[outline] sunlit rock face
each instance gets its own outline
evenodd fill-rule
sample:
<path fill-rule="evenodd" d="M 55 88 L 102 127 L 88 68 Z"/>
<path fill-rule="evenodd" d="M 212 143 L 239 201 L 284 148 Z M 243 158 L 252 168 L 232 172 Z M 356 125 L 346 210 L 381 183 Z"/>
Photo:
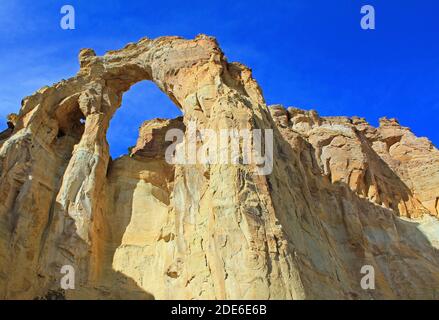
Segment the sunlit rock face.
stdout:
<path fill-rule="evenodd" d="M 439 224 L 437 219 L 439 192 L 439 152 L 426 138 L 418 138 L 394 120 L 381 119 L 379 128 L 374 128 L 360 118 L 322 117 L 314 111 L 266 105 L 259 87 L 249 69 L 240 64 L 228 62 L 214 38 L 201 35 L 193 40 L 171 37 L 144 39 L 98 57 L 90 48 L 79 52 L 80 70 L 75 77 L 41 89 L 24 100 L 18 115 L 9 117 L 9 128 L 0 135 L 0 297 L 4 299 L 47 297 L 56 294 L 69 299 L 342 299 L 439 298 Z M 164 154 L 170 142 L 165 139 L 167 130 L 185 130 L 191 122 L 201 129 L 273 129 L 273 171 L 266 175 L 257 175 L 253 164 L 169 164 Z M 183 111 L 183 117 L 171 120 L 156 119 L 145 122 L 140 129 L 138 141 L 126 156 L 111 160 L 106 135 L 111 118 L 121 103 L 123 94 L 134 84 L 144 80 L 151 80 Z M 61 267 L 70 264 L 75 270 L 75 290 L 60 290 Z M 373 266 L 375 273 L 375 290 L 364 290 L 361 286 L 363 265 Z"/>

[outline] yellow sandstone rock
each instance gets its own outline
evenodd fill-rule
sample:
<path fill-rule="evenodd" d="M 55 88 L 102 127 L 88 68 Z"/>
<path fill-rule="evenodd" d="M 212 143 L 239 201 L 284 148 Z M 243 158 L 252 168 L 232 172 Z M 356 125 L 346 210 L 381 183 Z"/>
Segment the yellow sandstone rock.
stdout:
<path fill-rule="evenodd" d="M 80 70 L 75 77 L 41 89 L 24 100 L 18 116 L 11 118 L 8 131 L 0 134 L 0 298 L 7 299 L 44 297 L 59 291 L 62 265 L 72 265 L 75 270 L 75 289 L 60 293 L 68 299 L 339 299 L 439 298 L 439 224 L 437 219 L 439 192 L 439 152 L 428 140 L 416 137 L 394 120 L 381 119 L 380 128 L 374 128 L 360 118 L 320 117 L 316 112 L 278 106 L 267 107 L 259 87 L 246 66 L 228 62 L 214 38 L 200 35 L 193 40 L 171 37 L 144 39 L 98 57 L 91 48 L 80 51 Z M 173 128 L 183 129 L 192 121 L 201 129 L 274 129 L 273 170 L 269 175 L 255 175 L 254 165 L 215 164 L 171 165 L 164 158 L 166 130 Z M 183 118 L 171 120 L 156 119 L 144 122 L 136 145 L 128 155 L 114 160 L 110 158 L 106 134 L 111 118 L 121 103 L 123 94 L 141 80 L 152 80 L 183 112 Z M 374 266 L 376 279 L 375 290 L 363 290 L 360 284 L 364 264 Z"/>

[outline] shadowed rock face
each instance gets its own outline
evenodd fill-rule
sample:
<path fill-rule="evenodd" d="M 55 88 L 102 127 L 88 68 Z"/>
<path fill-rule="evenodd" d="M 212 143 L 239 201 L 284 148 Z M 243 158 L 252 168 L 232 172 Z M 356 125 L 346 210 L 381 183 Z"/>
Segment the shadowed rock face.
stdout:
<path fill-rule="evenodd" d="M 201 35 L 193 40 L 170 37 L 145 39 L 99 57 L 90 48 L 79 52 L 80 70 L 75 77 L 41 89 L 24 100 L 19 114 L 6 132 L 0 134 L 0 297 L 9 299 L 47 297 L 53 292 L 60 292 L 61 266 L 70 264 L 76 269 L 75 290 L 62 291 L 62 298 L 211 299 L 324 299 L 438 298 L 439 294 L 439 224 L 437 220 L 439 191 L 439 152 L 428 140 L 417 138 L 394 120 L 383 119 L 379 128 L 373 128 L 360 118 L 321 117 L 315 112 L 277 106 L 267 107 L 250 70 L 240 64 L 227 62 L 215 39 Z M 200 129 L 274 129 L 273 171 L 269 176 L 255 175 L 254 165 L 213 164 L 171 165 L 164 160 L 166 131 L 173 128 L 184 130 L 191 121 Z M 152 81 L 183 111 L 183 118 L 171 120 L 156 119 L 143 123 L 137 143 L 128 155 L 114 160 L 110 158 L 106 134 L 111 118 L 121 104 L 123 93 L 142 79 Z M 375 267 L 375 290 L 363 290 L 360 285 L 362 265 Z"/>

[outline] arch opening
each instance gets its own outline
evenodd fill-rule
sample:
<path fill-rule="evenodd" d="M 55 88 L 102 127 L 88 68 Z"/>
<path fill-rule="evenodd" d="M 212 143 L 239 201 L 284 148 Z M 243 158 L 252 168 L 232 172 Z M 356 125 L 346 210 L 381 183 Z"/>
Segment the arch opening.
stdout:
<path fill-rule="evenodd" d="M 139 135 L 139 129 L 144 122 L 150 120 L 157 118 L 164 119 L 173 119 L 182 116 L 182 112 L 167 95 L 160 90 L 154 82 L 148 80 L 144 80 L 135 84 L 127 91 L 123 94 L 122 103 L 111 119 L 107 133 L 107 140 L 109 145 L 111 157 L 114 159 L 124 155 L 129 154 L 131 148 L 136 145 L 136 142 Z"/>

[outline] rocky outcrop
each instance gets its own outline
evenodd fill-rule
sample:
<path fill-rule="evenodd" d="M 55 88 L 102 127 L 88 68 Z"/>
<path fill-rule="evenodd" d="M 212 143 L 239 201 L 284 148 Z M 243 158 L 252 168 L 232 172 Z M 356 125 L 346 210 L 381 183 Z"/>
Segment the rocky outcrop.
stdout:
<path fill-rule="evenodd" d="M 376 129 L 371 126 L 362 118 L 332 117 L 321 117 L 314 111 L 306 111 L 295 108 L 285 108 L 278 105 L 271 107 L 270 111 L 280 128 L 288 128 L 284 136 L 291 135 L 290 130 L 296 132 L 310 144 L 319 170 L 333 183 L 343 183 L 360 196 L 368 199 L 372 202 L 390 209 L 401 216 L 412 217 L 421 217 L 425 214 L 437 215 L 436 200 L 439 184 L 438 169 L 439 154 L 437 150 L 428 139 L 415 137 L 409 129 L 401 127 L 395 119 L 389 120 L 384 118 L 380 120 L 380 127 Z"/>
<path fill-rule="evenodd" d="M 8 128 L 0 133 L 0 148 L 4 141 L 5 141 L 12 135 L 16 122 L 18 116 L 15 114 L 9 114 L 7 118 L 7 124 Z"/>
<path fill-rule="evenodd" d="M 315 112 L 277 106 L 267 107 L 259 87 L 245 66 L 227 61 L 214 38 L 201 35 L 193 40 L 171 37 L 144 39 L 98 57 L 90 48 L 79 52 L 80 70 L 75 77 L 41 89 L 24 100 L 18 116 L 0 141 L 0 296 L 7 299 L 47 297 L 60 292 L 61 266 L 70 265 L 75 269 L 75 289 L 62 292 L 64 298 L 215 299 L 340 299 L 437 298 L 439 283 L 439 225 L 437 220 L 439 189 L 439 157 L 437 149 L 427 140 L 417 138 L 394 120 L 383 119 L 379 128 L 374 128 L 360 118 L 321 117 Z M 180 129 L 189 139 L 187 127 L 195 124 L 198 129 L 273 130 L 273 170 L 267 175 L 255 174 L 256 164 L 203 163 L 181 164 L 167 162 L 163 153 L 172 142 L 164 138 L 169 129 Z M 155 119 L 142 124 L 137 143 L 127 155 L 114 160 L 110 158 L 106 134 L 111 118 L 121 103 L 123 94 L 134 84 L 144 80 L 153 81 L 183 112 L 183 118 L 171 120 Z M 360 285 L 363 265 L 374 266 L 376 279 L 375 290 L 364 290 Z"/>

